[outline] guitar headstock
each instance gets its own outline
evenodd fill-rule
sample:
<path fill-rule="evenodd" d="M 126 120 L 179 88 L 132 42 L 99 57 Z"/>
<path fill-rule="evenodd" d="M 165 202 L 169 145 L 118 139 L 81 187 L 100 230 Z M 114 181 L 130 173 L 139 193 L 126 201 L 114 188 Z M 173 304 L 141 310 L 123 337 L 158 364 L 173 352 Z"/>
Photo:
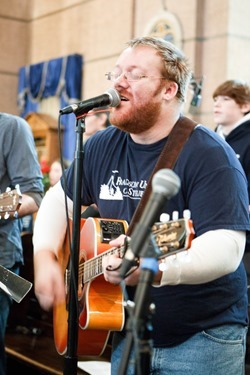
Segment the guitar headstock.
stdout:
<path fill-rule="evenodd" d="M 195 233 L 194 230 L 192 220 L 183 218 L 178 220 L 165 222 L 156 222 L 152 228 L 154 239 L 160 253 L 158 257 L 160 259 L 189 249 Z"/>
<path fill-rule="evenodd" d="M 11 216 L 15 216 L 22 202 L 21 201 L 22 196 L 18 185 L 14 190 L 7 188 L 5 193 L 0 194 L 0 219 L 5 218 L 3 219 L 7 219 Z M 2 218 L 2 214 L 4 214 L 3 216 Z"/>

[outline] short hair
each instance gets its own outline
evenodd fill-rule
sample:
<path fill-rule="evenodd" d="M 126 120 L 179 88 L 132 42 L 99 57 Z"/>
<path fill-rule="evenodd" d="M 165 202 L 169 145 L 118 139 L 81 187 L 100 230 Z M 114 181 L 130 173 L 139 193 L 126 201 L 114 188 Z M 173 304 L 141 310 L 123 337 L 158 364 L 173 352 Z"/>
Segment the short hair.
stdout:
<path fill-rule="evenodd" d="M 148 46 L 154 48 L 157 52 L 157 54 L 161 57 L 163 64 L 163 69 L 162 73 L 163 77 L 178 84 L 178 91 L 176 96 L 181 103 L 185 101 L 186 92 L 192 78 L 192 74 L 188 64 L 188 61 L 183 52 L 179 49 L 173 44 L 161 38 L 146 36 L 142 37 L 135 38 L 126 43 L 127 46 L 133 48 L 140 46 Z"/>
<path fill-rule="evenodd" d="M 245 104 L 250 103 L 250 85 L 246 81 L 240 80 L 227 80 L 216 88 L 213 94 L 213 99 L 217 97 L 218 96 L 227 96 L 233 99 L 237 104 L 241 105 Z"/>

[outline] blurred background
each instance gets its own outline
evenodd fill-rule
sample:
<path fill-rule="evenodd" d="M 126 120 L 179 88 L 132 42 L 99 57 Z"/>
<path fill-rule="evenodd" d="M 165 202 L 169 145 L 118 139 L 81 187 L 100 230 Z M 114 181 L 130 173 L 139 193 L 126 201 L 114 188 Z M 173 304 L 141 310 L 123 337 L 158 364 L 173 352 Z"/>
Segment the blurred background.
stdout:
<path fill-rule="evenodd" d="M 172 42 L 182 49 L 188 57 L 193 73 L 193 81 L 189 91 L 185 111 L 187 115 L 211 128 L 215 127 L 212 116 L 213 101 L 212 96 L 213 90 L 226 79 L 242 79 L 249 80 L 250 52 L 250 29 L 249 25 L 250 1 L 246 0 L 122 0 L 0 0 L 0 85 L 1 89 L 0 104 L 0 111 L 28 117 L 36 138 L 39 151 L 38 134 L 42 127 L 49 128 L 50 132 L 57 127 L 59 109 L 66 104 L 100 95 L 111 85 L 105 78 L 104 74 L 112 69 L 117 58 L 128 40 L 134 37 L 145 35 L 156 35 Z M 63 135 L 64 159 L 71 161 L 74 153 L 74 114 L 63 118 Z M 48 156 L 41 145 L 41 158 L 54 160 L 57 155 Z"/>

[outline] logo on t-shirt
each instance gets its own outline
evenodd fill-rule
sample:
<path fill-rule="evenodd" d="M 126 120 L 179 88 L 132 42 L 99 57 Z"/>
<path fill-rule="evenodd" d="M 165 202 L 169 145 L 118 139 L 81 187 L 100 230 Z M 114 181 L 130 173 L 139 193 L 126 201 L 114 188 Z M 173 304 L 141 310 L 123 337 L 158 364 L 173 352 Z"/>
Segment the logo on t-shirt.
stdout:
<path fill-rule="evenodd" d="M 127 179 L 128 178 L 124 179 L 120 176 L 118 171 L 112 171 L 113 175 L 112 174 L 107 183 L 107 184 L 101 184 L 99 198 L 105 200 L 122 200 L 125 198 L 136 199 L 140 200 L 146 188 L 147 184 L 146 180 L 136 181 L 131 180 Z"/>

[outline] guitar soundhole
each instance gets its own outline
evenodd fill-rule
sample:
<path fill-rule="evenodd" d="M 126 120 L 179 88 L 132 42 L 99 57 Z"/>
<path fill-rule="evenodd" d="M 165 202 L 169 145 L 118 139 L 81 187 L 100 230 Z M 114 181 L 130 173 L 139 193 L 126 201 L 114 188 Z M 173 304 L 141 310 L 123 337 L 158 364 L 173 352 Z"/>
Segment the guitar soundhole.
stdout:
<path fill-rule="evenodd" d="M 115 221 L 100 220 L 101 234 L 102 235 L 101 242 L 104 243 L 108 243 L 112 240 L 116 238 L 122 234 L 125 234 L 125 230 L 123 222 Z"/>

